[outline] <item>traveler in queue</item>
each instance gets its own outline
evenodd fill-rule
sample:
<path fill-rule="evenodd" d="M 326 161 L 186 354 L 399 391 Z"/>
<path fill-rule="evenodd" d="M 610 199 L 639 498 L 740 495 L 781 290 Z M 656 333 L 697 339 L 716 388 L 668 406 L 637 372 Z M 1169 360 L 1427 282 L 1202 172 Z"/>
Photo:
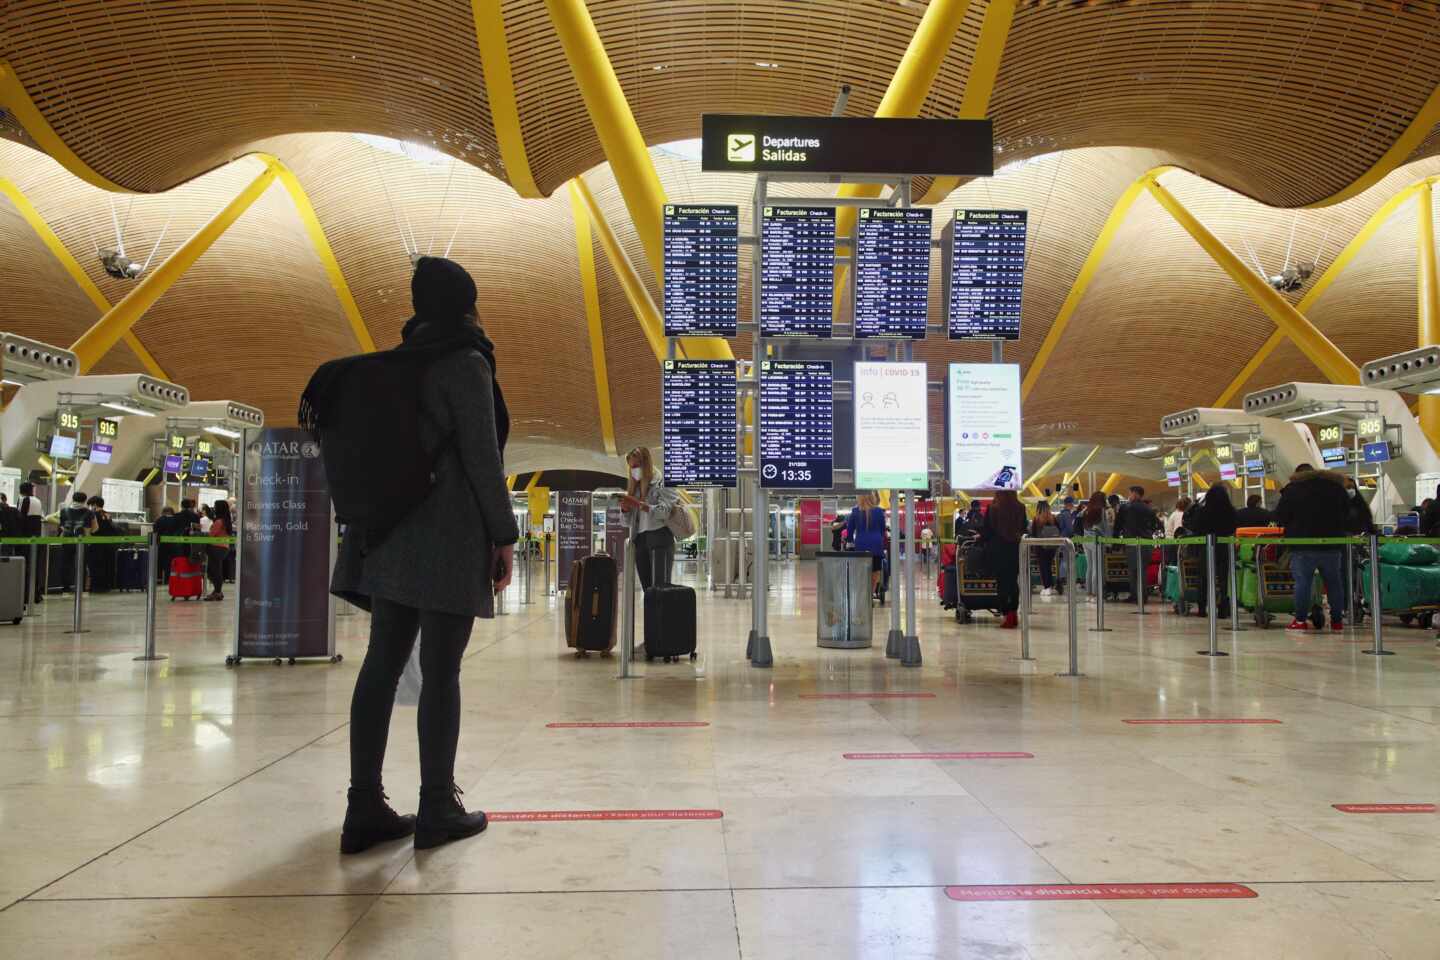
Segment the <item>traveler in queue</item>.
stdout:
<path fill-rule="evenodd" d="M 670 582 L 676 536 L 668 526 L 669 515 L 679 502 L 678 492 L 659 482 L 649 447 L 640 446 L 631 450 L 626 457 L 628 470 L 627 489 L 622 498 L 622 510 L 627 513 L 638 511 L 637 533 L 634 539 L 634 560 L 642 591 L 649 591 L 652 585 L 667 586 Z"/>
<path fill-rule="evenodd" d="M 180 504 L 180 510 L 175 514 L 177 531 L 176 535 L 185 536 L 195 535 L 198 531 L 200 526 L 200 516 L 195 510 L 194 502 L 189 499 L 181 499 Z"/>
<path fill-rule="evenodd" d="M 61 537 L 78 538 L 94 533 L 95 516 L 88 506 L 88 498 L 82 491 L 74 491 L 70 505 L 60 510 L 58 516 Z M 78 569 L 77 561 L 79 544 L 62 548 L 62 591 L 84 590 L 86 572 Z"/>
<path fill-rule="evenodd" d="M 1422 511 L 1419 526 L 1420 536 L 1431 537 L 1440 536 L 1440 499 L 1431 499 L 1428 506 Z M 1440 498 L 1440 486 L 1437 486 L 1437 498 Z"/>
<path fill-rule="evenodd" d="M 857 499 L 857 506 L 852 509 L 847 525 L 853 550 L 859 553 L 865 553 L 871 556 L 872 597 L 882 605 L 886 602 L 883 577 L 886 548 L 887 522 L 884 509 L 879 506 L 878 496 L 871 492 L 860 493 Z"/>
<path fill-rule="evenodd" d="M 1233 537 L 1237 524 L 1237 512 L 1230 498 L 1228 485 L 1222 481 L 1214 484 L 1185 514 L 1183 525 L 1188 533 L 1199 536 Z M 1228 616 L 1230 544 L 1217 543 L 1215 549 L 1215 593 L 1217 601 L 1217 617 Z M 1199 614 L 1207 615 L 1207 590 L 1202 588 L 1200 593 Z M 1187 548 L 1200 551 L 1202 576 L 1206 569 L 1203 546 Z"/>
<path fill-rule="evenodd" d="M 40 500 L 34 496 L 34 485 L 28 481 L 19 485 L 19 500 L 16 507 L 19 518 L 18 523 L 18 537 L 40 537 L 43 532 L 43 507 Z M 48 569 L 48 547 L 35 547 L 34 554 L 36 558 L 36 570 L 33 575 L 34 594 L 31 599 L 35 603 L 42 603 L 44 599 L 45 579 L 41 572 Z"/>
<path fill-rule="evenodd" d="M 1247 499 L 1245 507 L 1236 511 L 1237 528 L 1258 527 L 1265 527 L 1270 525 L 1272 521 L 1271 513 L 1262 506 L 1262 497 L 1257 494 L 1250 494 Z"/>
<path fill-rule="evenodd" d="M 1285 537 L 1308 538 L 1344 537 L 1347 532 L 1350 508 L 1343 477 L 1334 471 L 1313 468 L 1309 463 L 1301 463 L 1282 490 L 1275 514 L 1275 523 L 1283 528 Z M 1331 626 L 1334 631 L 1342 630 L 1347 593 L 1343 568 L 1344 546 L 1292 546 L 1289 555 L 1294 584 L 1294 617 L 1288 629 L 1302 631 L 1311 627 L 1306 617 L 1311 609 L 1313 580 L 1317 569 L 1321 575 L 1330 602 Z M 1323 626 L 1323 620 L 1317 623 L 1317 628 Z"/>
<path fill-rule="evenodd" d="M 1041 595 L 1048 597 L 1056 593 L 1054 561 L 1058 549 L 1054 547 L 1035 547 L 1034 551 L 1042 585 Z M 1035 516 L 1030 524 L 1029 535 L 1033 537 L 1059 537 L 1061 532 L 1058 522 L 1048 502 L 1042 500 L 1038 502 Z"/>
<path fill-rule="evenodd" d="M 369 646 L 356 682 L 350 713 L 350 787 L 340 852 L 354 854 L 378 843 L 413 836 L 417 850 L 480 834 L 488 825 L 484 812 L 467 812 L 453 775 L 461 720 L 460 666 L 476 618 L 493 618 L 495 594 L 510 584 L 518 529 L 505 481 L 503 451 L 509 428 L 508 412 L 496 380 L 494 346 L 477 321 L 475 282 L 460 265 L 443 258 L 421 257 L 410 280 L 415 316 L 403 326 L 403 343 L 395 350 L 332 362 L 316 372 L 302 399 L 299 422 L 316 433 L 328 462 L 327 443 L 363 447 L 372 435 L 389 438 L 406 429 L 433 458 L 429 491 L 399 505 L 385 528 L 353 525 L 346 532 L 332 581 L 332 592 L 372 612 Z M 422 681 L 417 720 L 420 761 L 419 815 L 402 817 L 388 805 L 382 784 L 382 771 L 397 685 L 418 635 Z M 353 417 L 344 410 L 371 402 L 362 389 L 344 390 L 346 370 L 374 371 L 382 363 L 389 381 L 412 383 L 419 396 L 418 415 L 373 403 Z M 328 480 L 332 490 L 361 494 L 385 482 L 368 469 Z"/>
<path fill-rule="evenodd" d="M 93 544 L 86 547 L 86 562 L 90 579 L 90 592 L 95 593 L 110 592 L 115 586 L 118 547 L 110 544 Z M 92 496 L 86 504 L 94 519 L 94 535 L 98 537 L 121 536 L 121 530 L 105 509 L 105 501 L 100 496 Z"/>
<path fill-rule="evenodd" d="M 208 505 L 201 504 L 199 515 L 199 525 L 200 535 L 205 536 L 209 535 L 213 523 L 214 515 L 212 508 Z"/>
<path fill-rule="evenodd" d="M 1150 538 L 1161 527 L 1153 509 L 1144 499 L 1144 488 L 1136 485 L 1129 488 L 1129 500 L 1118 507 L 1114 523 L 1114 537 L 1127 539 Z M 1144 582 L 1145 566 L 1142 547 L 1128 547 L 1126 553 L 1129 560 L 1131 594 L 1126 602 L 1133 603 L 1139 602 Z"/>
<path fill-rule="evenodd" d="M 1096 536 L 1103 537 L 1111 537 L 1111 529 L 1106 520 L 1106 496 L 1098 491 L 1093 493 L 1081 511 L 1076 528 L 1076 535 L 1087 538 Z M 1087 556 L 1086 588 L 1092 598 L 1097 597 L 1103 588 L 1104 547 L 1102 546 L 1091 556 Z"/>
<path fill-rule="evenodd" d="M 1366 536 L 1375 531 L 1374 521 L 1369 505 L 1365 500 L 1362 493 L 1351 476 L 1345 476 L 1344 481 L 1347 499 L 1347 512 L 1346 531 L 1349 536 Z"/>
<path fill-rule="evenodd" d="M 215 544 L 206 547 L 207 561 L 207 572 L 212 585 L 212 591 L 202 599 L 206 601 L 223 601 L 224 597 L 223 593 L 225 562 L 230 549 L 229 545 Z M 224 500 L 215 501 L 212 511 L 213 515 L 207 535 L 213 538 L 223 538 L 231 536 L 233 532 L 233 524 L 228 502 Z"/>
<path fill-rule="evenodd" d="M 1167 514 L 1164 521 L 1164 529 L 1165 537 L 1172 539 L 1178 535 L 1176 531 L 1185 526 L 1184 519 L 1186 511 L 1190 509 L 1193 504 L 1189 497 L 1182 496 L 1177 500 L 1174 510 Z"/>
<path fill-rule="evenodd" d="M 989 566 L 995 577 L 997 585 L 998 610 L 1003 616 L 1000 626 L 1005 629 L 1017 628 L 1020 591 L 1020 578 L 1019 545 L 1027 526 L 1026 512 L 1014 490 L 998 490 L 985 513 L 981 529 L 981 535 Z"/>

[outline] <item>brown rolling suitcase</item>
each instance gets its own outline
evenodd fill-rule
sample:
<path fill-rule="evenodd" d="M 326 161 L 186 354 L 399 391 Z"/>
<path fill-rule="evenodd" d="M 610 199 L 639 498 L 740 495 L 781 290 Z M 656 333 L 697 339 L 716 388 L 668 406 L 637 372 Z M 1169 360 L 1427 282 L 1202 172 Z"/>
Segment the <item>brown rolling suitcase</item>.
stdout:
<path fill-rule="evenodd" d="M 567 645 L 577 651 L 577 656 L 584 656 L 589 652 L 608 653 L 616 644 L 616 623 L 617 567 L 613 558 L 603 553 L 576 560 L 571 567 L 565 618 Z"/>

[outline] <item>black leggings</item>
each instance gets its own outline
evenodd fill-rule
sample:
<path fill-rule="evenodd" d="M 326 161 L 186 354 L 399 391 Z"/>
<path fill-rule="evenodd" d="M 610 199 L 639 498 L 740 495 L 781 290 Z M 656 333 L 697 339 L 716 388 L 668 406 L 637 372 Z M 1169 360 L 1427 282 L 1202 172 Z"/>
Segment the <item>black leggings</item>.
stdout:
<path fill-rule="evenodd" d="M 225 562 L 229 551 L 229 547 L 217 546 L 207 546 L 207 571 L 209 579 L 212 585 L 214 594 L 218 595 L 223 593 L 223 588 L 225 580 L 224 573 Z"/>
<path fill-rule="evenodd" d="M 453 783 L 460 722 L 459 667 L 473 627 L 474 617 L 412 608 L 380 598 L 374 598 L 369 646 L 358 676 L 351 704 L 351 786 L 356 789 L 379 788 L 397 685 L 419 634 L 422 683 L 417 719 L 422 790 L 448 790 Z"/>
<path fill-rule="evenodd" d="M 1019 543 L 1002 540 L 997 540 L 992 544 L 990 558 L 997 585 L 997 595 L 1000 613 L 1004 614 L 1018 611 L 1020 595 Z M 1026 590 L 1028 588 L 1028 570 L 1024 572 L 1027 579 Z"/>
<path fill-rule="evenodd" d="M 634 555 L 637 572 L 642 590 L 648 591 L 654 581 L 663 586 L 669 585 L 675 542 L 674 533 L 665 527 L 640 533 L 634 539 L 635 550 Z M 658 559 L 659 578 L 657 582 L 654 575 Z"/>

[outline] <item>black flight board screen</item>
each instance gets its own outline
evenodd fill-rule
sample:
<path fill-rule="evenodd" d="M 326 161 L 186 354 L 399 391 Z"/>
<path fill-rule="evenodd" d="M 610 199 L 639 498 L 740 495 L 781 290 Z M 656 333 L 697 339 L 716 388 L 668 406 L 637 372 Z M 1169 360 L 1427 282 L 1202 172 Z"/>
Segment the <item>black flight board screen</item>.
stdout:
<path fill-rule="evenodd" d="M 762 360 L 759 403 L 760 423 L 759 445 L 761 487 L 773 488 L 828 489 L 833 486 L 833 384 L 831 363 L 827 361 L 794 361 Z"/>
<path fill-rule="evenodd" d="M 835 211 L 833 207 L 794 206 L 773 205 L 764 207 L 762 219 L 760 317 L 761 335 L 765 337 L 810 336 L 829 338 L 832 332 L 835 255 Z"/>
<path fill-rule="evenodd" d="M 666 487 L 683 485 L 735 487 L 737 483 L 737 384 L 736 363 L 732 360 L 664 360 L 662 376 L 663 475 Z"/>
<path fill-rule="evenodd" d="M 855 338 L 925 338 L 928 315 L 928 296 L 931 256 L 931 209 L 866 208 L 859 209 L 855 247 Z"/>
<path fill-rule="evenodd" d="M 737 332 L 738 288 L 739 208 L 735 205 L 690 205 L 668 204 L 664 207 L 663 224 L 664 271 L 663 304 L 665 336 L 670 337 L 697 336 L 735 337 Z"/>
<path fill-rule="evenodd" d="M 1028 212 L 1023 210 L 956 210 L 954 217 L 948 319 L 949 339 L 989 339 L 1018 340 L 1020 332 L 1023 275 L 1025 260 Z"/>

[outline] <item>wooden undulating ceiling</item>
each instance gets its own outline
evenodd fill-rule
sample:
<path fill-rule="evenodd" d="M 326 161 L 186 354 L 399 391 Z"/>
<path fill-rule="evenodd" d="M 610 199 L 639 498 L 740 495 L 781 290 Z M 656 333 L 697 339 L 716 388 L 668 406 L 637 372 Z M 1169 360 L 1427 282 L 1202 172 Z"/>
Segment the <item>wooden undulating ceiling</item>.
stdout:
<path fill-rule="evenodd" d="M 0 174 L 25 194 L 112 304 L 134 285 L 104 275 L 95 248 L 113 244 L 112 208 L 132 257 L 162 260 L 264 169 L 255 151 L 277 155 L 304 185 L 368 329 L 381 347 L 395 342 L 409 311 L 409 252 L 449 252 L 474 273 L 511 407 L 516 469 L 606 465 L 567 179 L 581 174 L 657 305 L 660 292 L 541 0 L 502 2 L 527 162 L 546 200 L 519 199 L 499 154 L 471 6 L 464 0 L 33 0 L 0 9 L 0 58 L 10 65 L 58 136 L 99 174 L 148 196 L 110 195 L 84 184 L 39 152 L 9 115 L 0 110 Z M 1440 129 L 1411 149 L 1409 163 L 1354 198 L 1317 209 L 1289 210 L 1331 198 L 1368 172 L 1414 120 L 1440 78 L 1440 4 L 1327 0 L 1021 0 L 992 97 L 997 176 L 964 184 L 934 209 L 937 234 L 955 208 L 1014 207 L 1031 211 L 1022 339 L 1005 354 L 1029 368 L 1117 199 L 1147 170 L 1173 164 L 1162 183 L 1245 260 L 1252 247 L 1268 273 L 1290 260 L 1316 263 L 1316 278 L 1389 196 L 1440 169 Z M 1273 325 L 1147 194 L 1131 210 L 1026 403 L 1026 442 L 1127 445 L 1172 411 L 1212 403 L 1272 333 Z M 853 86 L 847 114 L 873 114 L 927 5 L 917 0 L 589 0 L 588 7 L 647 142 L 655 145 L 697 136 L 703 112 L 827 114 L 841 83 Z M 292 422 L 296 396 L 315 364 L 358 348 L 350 324 L 287 192 L 275 184 L 134 328 L 166 372 L 200 399 L 227 397 L 262 405 L 273 423 Z M 1403 207 L 1307 313 L 1356 363 L 1415 346 L 1415 203 Z M 0 197 L 4 330 L 71 344 L 100 315 L 9 202 Z M 612 266 L 592 238 L 617 448 L 659 441 L 658 367 Z M 752 177 L 701 173 L 696 163 L 655 148 L 650 152 L 670 201 L 738 202 L 749 234 Z M 956 115 L 988 2 L 974 0 L 922 109 L 923 117 Z M 1242 391 L 1319 373 L 1288 343 L 1261 364 Z M 988 359 L 988 346 L 930 339 L 915 350 L 927 362 Z M 448 154 L 424 163 L 352 136 L 373 132 Z M 99 369 L 140 369 L 139 360 L 122 342 Z M 939 253 L 933 263 L 931 320 L 941 320 Z M 749 315 L 750 260 L 741 257 L 741 313 Z M 731 343 L 738 357 L 751 355 L 748 334 Z"/>
<path fill-rule="evenodd" d="M 1369 169 L 1410 123 L 1440 77 L 1440 15 L 1434 3 L 1325 0 L 1106 0 L 1084 3 L 1021 0 L 991 103 L 1001 162 L 1075 147 L 1121 145 L 1163 150 L 1170 161 L 1272 205 L 1299 205 L 1330 197 Z M 97 171 L 134 190 L 161 190 L 218 166 L 263 138 L 287 132 L 343 130 L 373 132 L 425 142 L 502 177 L 470 4 L 464 0 L 34 0 L 9 4 L 0 17 L 0 50 L 61 138 Z M 926 6 L 914 0 L 588 0 L 590 12 L 647 141 L 657 143 L 696 136 L 702 112 L 827 113 L 841 84 L 851 83 L 850 115 L 872 114 Z M 542 0 L 504 0 L 502 5 L 524 139 L 537 182 L 545 193 L 604 159 Z M 975 0 L 922 110 L 923 116 L 953 116 L 960 102 L 987 2 Z"/>

